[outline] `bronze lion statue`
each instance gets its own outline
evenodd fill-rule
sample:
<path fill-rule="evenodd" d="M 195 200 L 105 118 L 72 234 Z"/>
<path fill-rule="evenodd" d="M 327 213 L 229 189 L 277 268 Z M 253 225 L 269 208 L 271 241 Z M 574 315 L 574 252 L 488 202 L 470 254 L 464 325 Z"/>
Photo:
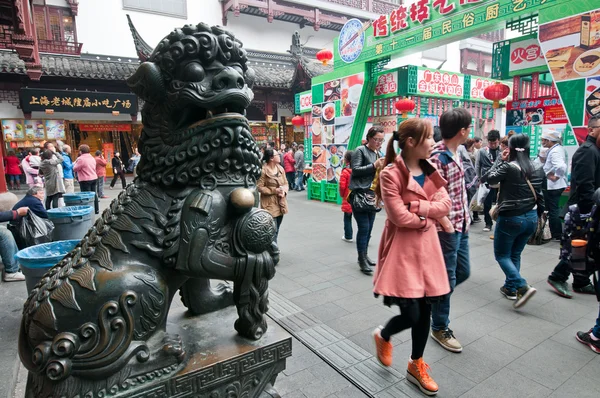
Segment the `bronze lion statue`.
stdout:
<path fill-rule="evenodd" d="M 249 339 L 259 339 L 267 328 L 265 317 L 268 307 L 268 281 L 273 278 L 279 251 L 273 242 L 275 224 L 270 214 L 256 208 L 257 198 L 254 188 L 261 171 L 259 152 L 245 117 L 246 110 L 253 98 L 252 87 L 255 72 L 247 66 L 247 58 L 241 42 L 225 30 L 201 23 L 174 30 L 158 44 L 152 55 L 128 80 L 128 85 L 143 101 L 143 131 L 139 146 L 141 156 L 135 180 L 105 210 L 75 249 L 51 269 L 31 292 L 25 304 L 19 339 L 19 351 L 22 362 L 30 372 L 29 383 L 35 397 L 90 397 L 115 395 L 135 384 L 136 376 L 151 374 L 158 377 L 176 371 L 185 361 L 185 349 L 180 337 L 166 334 L 167 317 L 174 295 L 180 290 L 184 303 L 193 314 L 207 313 L 235 304 L 239 317 L 234 326 L 239 334 Z M 211 289 L 210 279 L 233 282 L 233 289 L 227 284 Z"/>

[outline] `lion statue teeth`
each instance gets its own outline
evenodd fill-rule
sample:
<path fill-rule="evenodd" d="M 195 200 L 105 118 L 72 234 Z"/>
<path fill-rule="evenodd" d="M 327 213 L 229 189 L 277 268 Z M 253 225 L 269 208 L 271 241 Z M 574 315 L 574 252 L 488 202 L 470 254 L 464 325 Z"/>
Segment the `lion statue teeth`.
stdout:
<path fill-rule="evenodd" d="M 240 335 L 252 339 L 259 339 L 267 329 L 265 314 L 268 309 L 268 281 L 273 278 L 279 251 L 274 242 L 275 224 L 268 212 L 257 209 L 255 185 L 261 171 L 259 152 L 245 117 L 246 109 L 253 99 L 252 86 L 255 72 L 247 66 L 246 53 L 240 41 L 223 29 L 201 23 L 174 30 L 159 43 L 152 55 L 128 80 L 129 87 L 145 102 L 142 111 L 144 125 L 139 147 L 142 156 L 137 168 L 137 178 L 105 210 L 75 249 L 51 269 L 31 292 L 25 304 L 19 339 L 19 354 L 30 375 L 29 381 L 36 397 L 72 397 L 117 395 L 135 384 L 132 380 L 141 375 L 166 376 L 186 363 L 185 344 L 180 337 L 166 334 L 167 315 L 174 296 L 178 291 L 190 312 L 197 315 L 236 305 L 239 317 L 233 326 Z M 232 281 L 212 288 L 210 279 Z"/>

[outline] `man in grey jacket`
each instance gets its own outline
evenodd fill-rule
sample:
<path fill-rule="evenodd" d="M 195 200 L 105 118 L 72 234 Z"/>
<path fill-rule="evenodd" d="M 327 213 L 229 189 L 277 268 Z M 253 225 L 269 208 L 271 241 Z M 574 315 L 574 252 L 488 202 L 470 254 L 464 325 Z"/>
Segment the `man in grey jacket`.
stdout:
<path fill-rule="evenodd" d="M 490 130 L 487 135 L 487 139 L 488 143 L 487 147 L 480 149 L 478 154 L 475 167 L 478 179 L 481 180 L 481 177 L 487 173 L 499 156 L 499 148 L 498 150 L 500 135 L 498 130 Z M 491 188 L 484 202 L 484 213 L 485 227 L 482 231 L 487 232 L 491 231 L 493 224 L 493 222 L 489 213 L 493 203 L 497 195 L 497 189 Z"/>
<path fill-rule="evenodd" d="M 303 182 L 305 164 L 304 157 L 304 147 L 301 143 L 296 151 L 294 155 L 295 164 L 296 170 L 296 191 L 301 191 L 305 190 Z"/>

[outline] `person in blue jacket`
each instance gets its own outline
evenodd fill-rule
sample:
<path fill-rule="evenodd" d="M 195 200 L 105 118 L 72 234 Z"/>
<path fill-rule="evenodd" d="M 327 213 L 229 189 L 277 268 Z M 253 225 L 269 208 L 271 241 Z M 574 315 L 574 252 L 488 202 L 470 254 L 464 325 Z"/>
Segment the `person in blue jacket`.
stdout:
<path fill-rule="evenodd" d="M 73 164 L 72 160 L 70 156 L 71 152 L 71 147 L 68 145 L 63 145 L 62 147 L 61 154 L 63 158 L 62 166 L 63 168 L 63 179 L 65 187 L 65 193 L 74 193 L 74 183 Z"/>
<path fill-rule="evenodd" d="M 6 228 L 2 227 L 0 230 L 0 255 L 4 268 L 3 279 L 5 282 L 24 281 L 25 279 L 24 275 L 20 272 L 16 261 L 14 257 L 18 250 L 13 234 Z M 28 207 L 21 207 L 15 210 L 0 212 L 0 222 L 5 222 L 17 220 L 18 218 L 26 215 L 28 211 Z"/>
<path fill-rule="evenodd" d="M 33 213 L 39 217 L 44 218 L 48 218 L 47 212 L 43 205 L 44 195 L 45 195 L 44 188 L 35 186 L 28 190 L 25 196 L 18 202 L 14 205 L 13 210 L 16 210 L 22 207 L 28 207 Z"/>

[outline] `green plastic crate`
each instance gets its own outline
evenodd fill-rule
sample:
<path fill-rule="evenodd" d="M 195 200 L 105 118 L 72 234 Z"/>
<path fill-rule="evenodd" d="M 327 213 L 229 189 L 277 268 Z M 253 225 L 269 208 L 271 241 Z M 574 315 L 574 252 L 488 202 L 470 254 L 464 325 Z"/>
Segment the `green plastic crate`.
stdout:
<path fill-rule="evenodd" d="M 325 190 L 324 188 L 325 200 L 326 202 L 330 202 L 337 203 L 339 195 L 338 184 L 329 183 L 325 183 Z"/>
<path fill-rule="evenodd" d="M 307 191 L 309 200 L 318 200 L 323 202 L 327 202 L 334 203 L 341 205 L 342 199 L 339 194 L 339 188 L 337 183 L 328 183 L 324 180 L 318 182 L 314 182 L 310 177 L 307 184 Z"/>
<path fill-rule="evenodd" d="M 308 189 L 307 189 L 310 201 L 311 200 L 315 200 L 324 201 L 324 193 L 323 191 L 324 187 L 321 180 L 321 182 L 314 182 L 312 178 L 309 178 L 308 183 Z"/>

